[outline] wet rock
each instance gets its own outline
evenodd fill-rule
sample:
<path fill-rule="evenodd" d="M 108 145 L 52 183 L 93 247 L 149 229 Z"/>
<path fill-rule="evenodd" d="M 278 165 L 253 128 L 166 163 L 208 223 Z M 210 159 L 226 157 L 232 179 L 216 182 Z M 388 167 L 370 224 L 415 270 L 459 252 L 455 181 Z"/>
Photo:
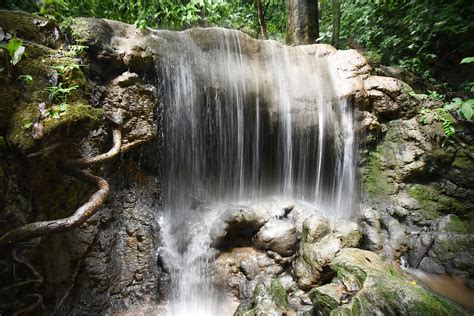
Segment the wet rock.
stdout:
<path fill-rule="evenodd" d="M 304 243 L 308 243 L 317 242 L 326 235 L 330 232 L 330 228 L 328 220 L 324 217 L 319 215 L 312 215 L 304 220 L 302 227 L 302 232 L 301 241 Z"/>
<path fill-rule="evenodd" d="M 309 217 L 314 214 L 318 214 L 318 212 L 316 208 L 307 206 L 299 204 L 294 207 L 288 215 L 287 217 L 293 222 L 295 227 L 296 227 L 298 237 L 299 236 L 301 236 L 303 229 L 303 224 L 305 220 Z"/>
<path fill-rule="evenodd" d="M 397 220 L 392 217 L 387 213 L 384 213 L 381 217 L 381 223 L 386 229 L 388 233 L 388 239 L 389 243 L 384 245 L 385 246 L 384 251 L 386 257 L 392 259 L 399 259 L 402 254 L 408 250 L 408 240 L 407 236 L 406 227 L 401 225 Z"/>
<path fill-rule="evenodd" d="M 270 279 L 272 280 L 258 282 L 256 286 L 251 299 L 240 304 L 234 314 L 235 316 L 252 315 L 265 315 L 280 316 L 287 312 L 288 306 L 288 296 L 286 291 L 279 281 L 276 279 Z"/>
<path fill-rule="evenodd" d="M 433 259 L 435 258 L 426 257 L 422 259 L 419 268 L 422 270 L 432 273 L 439 273 L 437 274 L 445 273 L 445 269 L 444 269 L 443 265 L 440 264 L 439 260 Z"/>
<path fill-rule="evenodd" d="M 328 276 L 324 269 L 334 257 L 345 245 L 349 246 L 358 245 L 362 239 L 362 234 L 357 224 L 346 220 L 335 223 L 333 231 L 328 231 L 325 220 L 320 218 L 315 217 L 311 219 L 309 217 L 304 226 L 303 235 L 311 236 L 312 242 L 301 242 L 299 248 L 299 255 L 295 260 L 293 264 L 293 273 L 296 281 L 301 289 L 306 290 L 324 281 Z"/>
<path fill-rule="evenodd" d="M 283 256 L 291 256 L 295 251 L 297 239 L 296 234 L 296 230 L 293 224 L 288 220 L 280 220 L 274 219 L 267 222 L 252 239 L 253 243 L 257 248 L 264 249 L 269 249 Z"/>
<path fill-rule="evenodd" d="M 336 221 L 333 225 L 333 232 L 336 237 L 340 239 L 343 247 L 357 247 L 362 239 L 362 233 L 359 226 L 354 222 L 347 220 L 341 219 L 343 220 Z"/>
<path fill-rule="evenodd" d="M 418 314 L 428 315 L 432 314 L 465 315 L 466 313 L 457 306 L 436 296 L 422 287 L 410 282 L 411 278 L 392 263 L 384 261 L 375 253 L 353 248 L 346 248 L 341 250 L 331 262 L 330 267 L 337 272 L 337 277 L 332 281 L 333 286 L 324 285 L 313 290 L 311 296 L 315 309 L 321 308 L 332 314 L 358 314 L 368 311 L 375 314 L 405 315 Z"/>
<path fill-rule="evenodd" d="M 249 245 L 252 238 L 264 224 L 272 218 L 272 216 L 268 209 L 263 207 L 246 207 L 232 207 L 226 210 L 215 223 L 211 230 L 212 247 L 219 248 L 229 248 L 237 246 L 242 246 Z"/>
<path fill-rule="evenodd" d="M 466 228 L 462 222 L 460 221 L 459 217 L 453 214 L 450 214 L 437 220 L 436 225 L 437 229 L 441 231 L 458 233 L 467 234 L 468 232 Z"/>
<path fill-rule="evenodd" d="M 117 85 L 123 88 L 127 87 L 136 83 L 140 83 L 141 80 L 137 74 L 132 72 L 126 71 L 112 81 L 112 84 Z"/>
<path fill-rule="evenodd" d="M 364 248 L 369 250 L 376 251 L 382 249 L 383 245 L 383 241 L 381 233 L 380 212 L 372 208 L 366 207 L 362 209 L 360 217 L 361 223 L 360 223 L 363 235 L 362 244 Z"/>

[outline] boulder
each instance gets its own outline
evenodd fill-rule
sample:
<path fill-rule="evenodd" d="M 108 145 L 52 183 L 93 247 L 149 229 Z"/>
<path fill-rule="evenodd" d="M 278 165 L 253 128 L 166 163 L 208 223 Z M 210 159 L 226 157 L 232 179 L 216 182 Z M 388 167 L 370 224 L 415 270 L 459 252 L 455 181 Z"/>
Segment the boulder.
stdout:
<path fill-rule="evenodd" d="M 468 315 L 461 308 L 433 294 L 413 281 L 411 277 L 403 272 L 399 267 L 388 261 L 383 261 L 376 253 L 354 248 L 345 248 L 340 251 L 332 261 L 329 266 L 336 272 L 336 276 L 331 283 L 333 285 L 326 285 L 313 289 L 310 294 L 314 307 L 319 313 L 338 315 L 342 314 L 359 315 L 369 312 L 378 315 Z"/>
<path fill-rule="evenodd" d="M 297 239 L 295 226 L 288 220 L 284 220 L 272 219 L 265 224 L 253 238 L 252 241 L 257 248 L 267 250 L 271 250 L 283 256 L 290 256 L 295 252 Z"/>
<path fill-rule="evenodd" d="M 238 307 L 233 316 L 256 315 L 278 316 L 285 315 L 288 309 L 288 296 L 286 291 L 278 279 L 272 279 L 270 280 L 258 282 L 255 288 L 251 299 L 242 302 Z"/>

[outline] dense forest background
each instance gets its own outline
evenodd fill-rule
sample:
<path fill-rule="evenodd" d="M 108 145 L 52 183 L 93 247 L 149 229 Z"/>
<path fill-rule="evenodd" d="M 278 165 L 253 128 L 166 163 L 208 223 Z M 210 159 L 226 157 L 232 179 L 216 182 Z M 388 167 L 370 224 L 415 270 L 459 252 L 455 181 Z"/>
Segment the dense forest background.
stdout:
<path fill-rule="evenodd" d="M 314 0 L 312 5 L 317 5 L 319 18 L 316 42 L 335 44 L 343 49 L 354 48 L 363 53 L 373 65 L 400 66 L 398 75 L 413 85 L 420 86 L 421 91 L 434 90 L 449 94 L 451 90 L 470 92 L 474 89 L 470 76 L 472 72 L 472 65 L 460 65 L 463 59 L 474 55 L 474 48 L 472 37 L 474 30 L 474 6 L 471 0 L 349 0 L 345 1 L 333 0 Z M 33 12 L 57 21 L 66 27 L 72 18 L 80 16 L 100 17 L 122 21 L 141 27 L 163 28 L 179 30 L 197 26 L 216 26 L 239 29 L 254 37 L 260 38 L 265 37 L 283 41 L 287 31 L 288 7 L 292 5 L 296 7 L 312 1 L 292 0 L 140 0 L 7 0 L 1 7 L 9 9 L 18 9 Z M 262 36 L 261 21 L 266 25 Z M 411 74 L 403 74 L 404 70 L 408 70 Z"/>

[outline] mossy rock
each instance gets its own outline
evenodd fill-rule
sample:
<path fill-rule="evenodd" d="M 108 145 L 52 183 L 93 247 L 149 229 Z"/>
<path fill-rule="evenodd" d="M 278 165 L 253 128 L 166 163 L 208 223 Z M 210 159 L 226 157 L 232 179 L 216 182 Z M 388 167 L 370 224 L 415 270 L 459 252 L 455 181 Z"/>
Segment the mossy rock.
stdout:
<path fill-rule="evenodd" d="M 397 190 L 396 185 L 394 180 L 389 177 L 384 172 L 385 168 L 383 166 L 384 155 L 380 152 L 383 150 L 379 148 L 375 151 L 370 153 L 367 163 L 364 170 L 364 175 L 363 175 L 365 191 L 366 191 L 369 197 L 375 200 L 380 200 L 385 201 L 390 198 L 391 195 L 395 194 Z"/>
<path fill-rule="evenodd" d="M 337 272 L 337 277 L 332 281 L 333 289 L 341 289 L 342 293 L 327 292 L 328 284 L 312 290 L 310 296 L 316 310 L 323 307 L 325 315 L 365 315 L 370 314 L 393 315 L 468 315 L 461 308 L 438 296 L 428 291 L 416 283 L 397 266 L 391 262 L 383 261 L 376 253 L 354 248 L 345 248 L 340 251 L 330 264 L 331 268 Z"/>
<path fill-rule="evenodd" d="M 413 197 L 419 204 L 421 213 L 425 219 L 434 219 L 438 218 L 440 213 L 448 214 L 453 213 L 459 215 L 468 214 L 473 206 L 468 203 L 464 203 L 457 199 L 446 195 L 443 190 L 434 185 L 428 184 L 411 184 L 407 186 L 407 191 L 411 197 Z"/>
<path fill-rule="evenodd" d="M 450 214 L 440 219 L 437 224 L 439 230 L 449 232 L 459 233 L 463 234 L 467 234 L 468 232 L 467 228 L 465 226 L 459 218 L 459 217 L 453 214 Z"/>
<path fill-rule="evenodd" d="M 255 316 L 286 314 L 288 307 L 288 299 L 286 291 L 278 279 L 271 279 L 273 280 L 262 281 L 258 282 L 250 300 L 243 301 L 238 307 L 234 313 L 235 316 Z"/>
<path fill-rule="evenodd" d="M 79 137 L 78 134 L 84 136 L 87 131 L 94 127 L 99 125 L 102 120 L 104 112 L 103 109 L 99 109 L 83 103 L 74 103 L 68 105 L 67 110 L 57 119 L 49 117 L 42 120 L 44 137 L 38 141 L 32 138 L 30 125 L 38 118 L 39 113 L 37 104 L 27 104 L 15 113 L 8 137 L 9 142 L 19 150 L 25 154 L 33 152 L 37 150 L 41 147 L 47 147 L 56 144 L 64 144 L 72 138 Z"/>
<path fill-rule="evenodd" d="M 48 20 L 43 17 L 22 11 L 14 10 L 0 10 L 0 27 L 2 27 L 5 32 L 8 32 L 20 39 L 27 40 L 46 45 L 54 47 L 58 47 L 61 43 L 61 39 L 56 37 L 59 32 L 59 27 L 52 21 Z"/>

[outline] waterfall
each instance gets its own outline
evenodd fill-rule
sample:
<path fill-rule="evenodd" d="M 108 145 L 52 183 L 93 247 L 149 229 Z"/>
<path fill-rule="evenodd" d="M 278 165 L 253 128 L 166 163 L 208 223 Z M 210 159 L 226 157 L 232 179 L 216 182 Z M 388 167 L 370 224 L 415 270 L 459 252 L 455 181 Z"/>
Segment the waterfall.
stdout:
<path fill-rule="evenodd" d="M 169 315 L 222 315 L 228 313 L 226 297 L 213 286 L 206 269 L 215 254 L 210 245 L 209 229 L 222 208 L 226 204 L 260 200 L 272 196 L 279 196 L 311 203 L 328 216 L 333 218 L 350 217 L 354 209 L 355 171 L 355 147 L 352 109 L 350 102 L 338 94 L 338 83 L 323 47 L 289 47 L 274 41 L 258 41 L 249 38 L 241 32 L 215 28 L 203 33 L 196 30 L 181 32 L 156 31 L 153 35 L 161 49 L 157 63 L 163 115 L 163 201 L 161 223 L 164 245 L 160 251 L 170 267 L 172 275 L 172 289 L 166 309 Z"/>

